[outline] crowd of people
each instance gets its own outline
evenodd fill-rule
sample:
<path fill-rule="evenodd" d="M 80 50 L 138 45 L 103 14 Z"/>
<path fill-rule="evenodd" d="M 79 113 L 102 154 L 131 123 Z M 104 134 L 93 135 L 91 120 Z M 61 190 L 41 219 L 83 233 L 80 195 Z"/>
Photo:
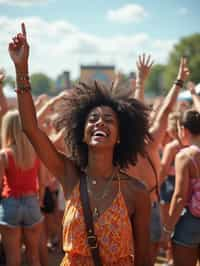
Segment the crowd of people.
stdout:
<path fill-rule="evenodd" d="M 167 266 L 196 266 L 200 259 L 200 103 L 200 99 L 195 90 L 195 84 L 189 80 L 190 73 L 186 58 L 180 58 L 180 63 L 177 67 L 177 76 L 166 96 L 158 102 L 149 105 L 144 99 L 145 83 L 149 76 L 153 63 L 150 56 L 142 55 L 138 57 L 136 81 L 131 83 L 128 94 L 122 91 L 119 76 L 113 82 L 110 88 L 96 81 L 90 83 L 80 82 L 70 89 L 50 99 L 47 95 L 41 95 L 36 99 L 32 97 L 29 76 L 29 48 L 25 26 L 22 22 L 22 30 L 12 39 L 8 49 L 16 71 L 16 89 L 18 108 L 14 110 L 9 108 L 2 89 L 4 74 L 0 73 L 1 140 L 0 163 L 0 185 L 1 191 L 0 214 L 0 232 L 7 266 L 21 266 L 21 253 L 24 246 L 28 265 L 33 266 L 48 266 L 48 252 L 56 246 L 63 254 L 61 266 L 154 266 L 159 253 L 164 250 Z M 177 96 L 186 83 L 193 99 L 186 111 L 177 105 Z"/>

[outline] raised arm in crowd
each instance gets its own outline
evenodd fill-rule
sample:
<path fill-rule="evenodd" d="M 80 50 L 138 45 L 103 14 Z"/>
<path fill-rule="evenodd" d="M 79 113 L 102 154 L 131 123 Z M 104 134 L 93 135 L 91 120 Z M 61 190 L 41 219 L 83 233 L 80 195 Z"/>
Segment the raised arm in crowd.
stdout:
<path fill-rule="evenodd" d="M 196 109 L 199 113 L 200 111 L 200 97 L 197 93 L 195 89 L 195 84 L 192 82 L 188 82 L 187 87 L 191 94 L 195 110 Z"/>

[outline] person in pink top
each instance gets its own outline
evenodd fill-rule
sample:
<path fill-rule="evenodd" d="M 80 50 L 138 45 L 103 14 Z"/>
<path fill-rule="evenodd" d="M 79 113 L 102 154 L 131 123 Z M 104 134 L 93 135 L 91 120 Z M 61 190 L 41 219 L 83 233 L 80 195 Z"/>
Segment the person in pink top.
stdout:
<path fill-rule="evenodd" d="M 21 241 L 23 237 L 26 249 L 27 258 L 30 266 L 38 266 L 40 265 L 38 249 L 40 233 L 43 217 L 40 211 L 39 196 L 39 191 L 42 197 L 42 188 L 39 189 L 40 163 L 32 146 L 22 131 L 20 119 L 18 111 L 13 110 L 7 112 L 2 121 L 2 149 L 0 152 L 0 179 L 1 195 L 2 199 L 0 205 L 0 231 L 2 235 L 2 240 L 6 255 L 6 266 L 21 266 Z"/>
<path fill-rule="evenodd" d="M 183 144 L 186 148 L 181 149 L 175 158 L 175 188 L 170 205 L 168 217 L 163 227 L 164 237 L 165 239 L 172 236 L 173 248 L 174 266 L 196 266 L 197 262 L 200 258 L 199 248 L 200 244 L 200 113 L 194 110 L 189 110 L 184 112 L 183 116 L 181 120 L 180 137 Z"/>

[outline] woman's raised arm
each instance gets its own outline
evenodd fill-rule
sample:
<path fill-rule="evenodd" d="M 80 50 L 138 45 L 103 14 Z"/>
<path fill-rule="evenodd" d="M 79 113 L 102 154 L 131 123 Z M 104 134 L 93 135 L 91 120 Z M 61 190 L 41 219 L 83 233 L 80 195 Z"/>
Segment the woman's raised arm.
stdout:
<path fill-rule="evenodd" d="M 29 46 L 27 41 L 25 25 L 22 22 L 22 32 L 18 34 L 14 37 L 12 41 L 9 45 L 9 53 L 12 60 L 15 66 L 16 74 L 17 94 L 18 106 L 21 119 L 22 125 L 23 130 L 31 142 L 40 158 L 46 166 L 52 173 L 54 175 L 61 178 L 62 185 L 65 179 L 60 177 L 72 176 L 74 174 L 71 172 L 74 168 L 72 162 L 66 159 L 63 153 L 58 152 L 46 135 L 42 132 L 38 126 L 35 108 L 31 93 L 31 87 L 29 79 L 28 70 Z M 70 169 L 70 174 L 68 174 L 68 169 Z"/>

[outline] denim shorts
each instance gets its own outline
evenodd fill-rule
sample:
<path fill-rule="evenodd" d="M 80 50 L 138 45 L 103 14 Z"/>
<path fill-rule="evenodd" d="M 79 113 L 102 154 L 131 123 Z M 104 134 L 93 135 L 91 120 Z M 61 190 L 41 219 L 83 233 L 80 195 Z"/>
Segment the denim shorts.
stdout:
<path fill-rule="evenodd" d="M 176 225 L 174 235 L 172 241 L 176 244 L 188 247 L 199 247 L 200 243 L 200 218 L 198 218 L 192 215 L 188 209 L 184 209 L 183 213 L 178 222 Z"/>
<path fill-rule="evenodd" d="M 10 227 L 30 227 L 43 221 L 43 217 L 41 213 L 39 203 L 36 195 L 32 196 L 25 196 L 17 198 L 11 197 L 2 199 L 1 201 L 0 208 L 0 225 L 4 225 Z"/>
<path fill-rule="evenodd" d="M 150 236 L 151 242 L 155 243 L 160 241 L 161 240 L 162 228 L 160 214 L 160 206 L 159 202 L 155 202 L 152 204 L 151 211 L 151 215 L 150 232 Z"/>
<path fill-rule="evenodd" d="M 169 175 L 162 184 L 160 188 L 160 194 L 161 204 L 170 203 L 174 190 L 175 184 L 175 176 L 171 175 Z"/>

